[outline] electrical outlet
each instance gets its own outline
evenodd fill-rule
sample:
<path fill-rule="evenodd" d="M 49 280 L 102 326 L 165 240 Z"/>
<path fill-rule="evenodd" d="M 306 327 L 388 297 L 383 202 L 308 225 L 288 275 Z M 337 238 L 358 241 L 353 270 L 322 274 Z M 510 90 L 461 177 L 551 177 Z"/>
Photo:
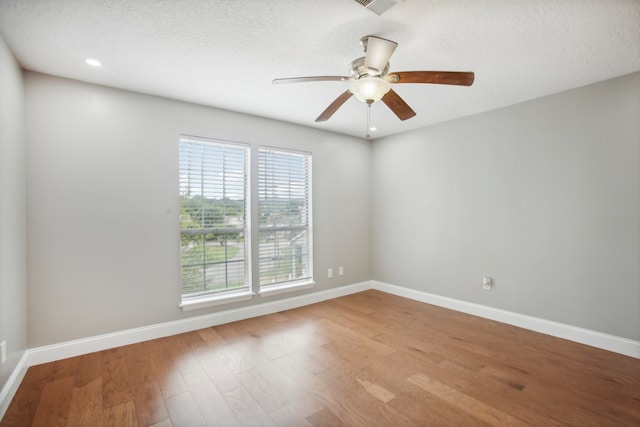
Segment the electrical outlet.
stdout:
<path fill-rule="evenodd" d="M 491 277 L 485 276 L 483 278 L 483 290 L 491 291 L 492 289 L 493 284 L 493 280 Z"/>
<path fill-rule="evenodd" d="M 327 277 L 330 279 L 334 278 L 333 277 L 333 269 L 331 268 L 328 269 Z"/>
<path fill-rule="evenodd" d="M 6 347 L 6 341 L 2 341 L 1 343 L 0 341 L 0 364 L 4 364 L 6 361 L 7 356 Z"/>
<path fill-rule="evenodd" d="M 339 276 L 343 276 L 344 274 L 344 268 L 343 266 L 339 266 L 338 269 L 338 274 Z"/>

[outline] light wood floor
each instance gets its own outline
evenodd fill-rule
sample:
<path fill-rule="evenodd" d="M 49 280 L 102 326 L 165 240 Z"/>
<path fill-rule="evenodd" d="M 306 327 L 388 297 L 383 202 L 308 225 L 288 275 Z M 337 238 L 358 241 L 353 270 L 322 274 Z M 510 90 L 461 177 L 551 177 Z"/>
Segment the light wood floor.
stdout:
<path fill-rule="evenodd" d="M 635 359 L 375 291 L 369 291 L 298 309 L 31 367 L 28 371 L 0 426 L 202 426 L 206 425 L 359 426 L 400 426 L 553 425 L 640 426 L 640 360 Z"/>

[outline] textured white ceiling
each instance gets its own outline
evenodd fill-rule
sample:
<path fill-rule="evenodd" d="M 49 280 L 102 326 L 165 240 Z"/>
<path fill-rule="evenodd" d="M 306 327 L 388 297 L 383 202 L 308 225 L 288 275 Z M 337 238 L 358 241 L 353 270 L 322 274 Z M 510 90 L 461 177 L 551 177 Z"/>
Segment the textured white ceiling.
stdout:
<path fill-rule="evenodd" d="M 29 70 L 222 108 L 362 137 L 366 132 L 366 105 L 352 98 L 327 122 L 316 124 L 314 119 L 349 86 L 345 82 L 329 82 L 271 85 L 273 78 L 315 75 L 348 75 L 349 62 L 363 55 L 359 42 L 363 35 L 374 34 L 400 43 L 391 60 L 391 71 L 427 70 L 474 71 L 477 75 L 473 87 L 406 84 L 393 87 L 418 115 L 402 123 L 382 102 L 372 105 L 372 123 L 378 127 L 372 139 L 459 117 L 497 108 L 640 70 L 640 0 L 401 0 L 380 17 L 351 0 L 90 0 L 0 0 L 0 31 L 22 66 Z M 97 58 L 104 64 L 99 70 L 85 65 L 84 58 Z"/>

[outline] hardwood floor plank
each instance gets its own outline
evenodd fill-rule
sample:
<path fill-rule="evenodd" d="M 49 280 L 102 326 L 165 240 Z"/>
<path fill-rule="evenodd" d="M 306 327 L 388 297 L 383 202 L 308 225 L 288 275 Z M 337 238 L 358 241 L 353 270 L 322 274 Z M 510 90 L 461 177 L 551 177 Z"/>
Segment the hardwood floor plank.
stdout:
<path fill-rule="evenodd" d="M 195 332 L 201 337 L 203 342 L 209 345 L 222 344 L 224 340 L 216 330 L 212 327 L 209 328 L 201 329 Z"/>
<path fill-rule="evenodd" d="M 311 425 L 319 427 L 341 427 L 345 426 L 341 419 L 329 410 L 325 408 L 307 417 L 307 420 Z"/>
<path fill-rule="evenodd" d="M 74 377 L 65 377 L 56 379 L 46 383 L 43 388 L 42 395 L 37 407 L 32 426 L 42 426 L 46 427 L 61 426 L 66 426 L 68 419 L 74 383 Z"/>
<path fill-rule="evenodd" d="M 177 354 L 166 351 L 169 346 L 167 340 L 161 339 L 157 340 L 149 341 L 148 350 L 152 377 L 157 381 L 163 396 L 165 398 L 186 392 L 188 389 L 180 372 L 173 358 Z"/>
<path fill-rule="evenodd" d="M 123 347 L 124 359 L 128 367 L 127 372 L 129 376 L 128 380 L 131 385 L 144 383 L 153 380 L 154 376 L 153 369 L 153 364 L 150 355 L 148 342 L 144 342 L 130 345 Z"/>
<path fill-rule="evenodd" d="M 456 407 L 445 402 L 406 380 L 410 376 L 420 372 L 420 368 L 425 365 L 420 362 L 415 365 L 404 363 L 400 360 L 396 363 L 385 359 L 375 363 L 359 371 L 358 377 L 381 385 L 395 394 L 395 398 L 389 401 L 388 405 L 405 414 L 412 420 L 413 425 L 450 425 L 471 426 L 488 424 L 475 417 L 460 410 Z M 398 360 L 396 354 L 388 356 Z"/>
<path fill-rule="evenodd" d="M 128 401 L 106 408 L 103 412 L 103 427 L 138 427 L 135 406 L 132 401 Z"/>
<path fill-rule="evenodd" d="M 42 364 L 31 366 L 26 372 L 21 384 L 24 385 L 34 385 L 39 386 L 46 382 L 52 380 L 54 376 L 54 370 L 55 362 L 51 362 L 49 363 Z"/>
<path fill-rule="evenodd" d="M 389 391 L 379 384 L 373 383 L 369 381 L 356 378 L 357 382 L 362 385 L 365 390 L 375 398 L 385 403 L 387 403 L 396 397 L 396 395 Z"/>
<path fill-rule="evenodd" d="M 640 426 L 640 360 L 376 291 L 368 291 L 291 310 L 30 367 L 7 410 L 0 427 L 61 426 L 134 426 L 179 427 L 186 425 L 377 426 L 472 426 L 523 425 L 541 426 L 592 425 L 611 427 Z"/>
<path fill-rule="evenodd" d="M 95 380 L 100 377 L 102 363 L 102 354 L 98 352 L 86 354 L 78 357 L 78 361 L 75 376 L 75 387 L 81 387 Z"/>
<path fill-rule="evenodd" d="M 101 375 L 103 387 L 102 391 L 104 408 L 125 403 L 131 401 L 133 398 L 130 386 L 128 368 L 124 354 L 123 348 L 116 348 L 102 351 L 102 364 Z"/>
<path fill-rule="evenodd" d="M 240 426 L 240 424 L 231 410 L 226 403 L 222 395 L 216 388 L 207 375 L 203 375 L 200 373 L 195 372 L 185 375 L 184 379 L 187 385 L 199 410 L 208 426 L 216 426 L 227 427 Z"/>
<path fill-rule="evenodd" d="M 270 418 L 273 420 L 274 424 L 280 427 L 310 427 L 312 426 L 307 419 L 298 414 L 291 406 L 287 405 L 270 414 Z"/>
<path fill-rule="evenodd" d="M 68 359 L 63 359 L 53 362 L 53 374 L 54 378 L 64 378 L 76 375 L 77 367 L 79 362 L 79 358 L 66 358 Z"/>
<path fill-rule="evenodd" d="M 196 355 L 200 360 L 204 371 L 211 381 L 221 393 L 242 386 L 237 378 L 223 362 L 222 358 L 218 356 L 221 350 L 219 346 L 211 348 L 201 348 L 196 351 Z"/>
<path fill-rule="evenodd" d="M 356 369 L 360 369 L 372 363 L 377 359 L 377 355 L 372 352 L 367 348 L 363 346 L 359 346 L 349 349 L 339 346 L 335 346 L 332 343 L 322 346 L 336 356 L 337 356 Z"/>
<path fill-rule="evenodd" d="M 431 394 L 418 392 L 411 396 L 401 394 L 388 404 L 398 411 L 407 414 L 413 426 L 453 426 L 476 427 L 486 427 L 492 425 L 477 418 L 472 415 L 446 403 Z"/>
<path fill-rule="evenodd" d="M 283 392 L 278 389 L 272 380 L 268 379 L 259 368 L 243 372 L 237 375 L 244 388 L 248 391 L 267 414 L 270 414 L 280 409 L 288 404 Z M 280 382 L 282 380 L 278 379 L 276 381 Z"/>
<path fill-rule="evenodd" d="M 284 313 L 274 313 L 267 315 L 243 320 L 235 323 L 233 328 L 237 333 L 239 338 L 243 341 L 248 336 L 260 336 L 265 334 L 272 334 L 284 327 L 285 331 L 291 329 L 287 323 L 289 320 Z"/>
<path fill-rule="evenodd" d="M 68 421 L 67 425 L 70 427 L 79 427 L 90 426 L 101 427 L 103 424 L 103 410 L 102 383 L 102 379 L 99 377 L 83 386 L 73 388 Z"/>
<path fill-rule="evenodd" d="M 375 425 L 379 426 L 388 425 L 411 425 L 407 415 L 397 411 L 393 407 L 380 402 L 381 401 L 364 389 L 357 379 L 357 371 L 350 368 L 342 368 L 332 369 L 317 375 L 324 383 L 327 389 L 331 390 L 331 399 L 327 404 L 327 408 L 337 415 L 349 425 Z"/>
<path fill-rule="evenodd" d="M 500 426 L 504 425 L 523 426 L 528 425 L 523 422 L 513 417 L 508 414 L 486 404 L 452 387 L 434 380 L 423 374 L 416 374 L 408 378 L 408 381 L 422 388 L 441 399 L 458 407 L 462 410 L 471 414 L 493 425 Z"/>
<path fill-rule="evenodd" d="M 189 391 L 166 398 L 165 400 L 167 408 L 170 414 L 170 418 L 173 425 L 183 427 L 198 427 L 205 426 L 206 423 L 191 393 Z"/>
<path fill-rule="evenodd" d="M 422 352 L 405 352 L 404 354 L 390 355 L 385 361 L 387 365 L 397 365 L 404 366 L 408 372 L 413 371 L 408 377 L 417 374 L 424 374 L 437 381 L 463 391 L 471 397 L 489 404 L 494 404 L 503 411 L 509 412 L 516 402 L 522 398 L 521 391 L 502 382 L 484 378 L 476 371 L 446 360 L 434 364 L 429 358 L 425 364 Z"/>
<path fill-rule="evenodd" d="M 132 390 L 138 425 L 145 426 L 156 424 L 169 419 L 170 417 L 159 385 L 154 379 L 135 385 Z"/>
<path fill-rule="evenodd" d="M 218 351 L 217 355 L 224 365 L 234 374 L 239 374 L 239 373 L 253 369 L 253 366 L 234 349 L 230 346 L 225 346 Z"/>
<path fill-rule="evenodd" d="M 350 312 L 363 314 L 369 316 L 376 312 L 379 308 L 379 305 L 375 304 L 370 304 L 371 300 L 376 298 L 376 296 L 372 294 L 367 296 L 362 293 L 349 295 L 342 298 L 331 301 L 330 305 L 336 305 L 340 307 L 342 312 Z"/>
<path fill-rule="evenodd" d="M 380 321 L 371 317 L 370 315 L 357 312 L 345 311 L 341 305 L 337 304 L 338 305 L 328 305 L 322 309 L 322 318 L 328 320 L 339 323 L 362 336 L 372 337 L 380 333 L 386 325 L 386 322 Z"/>
<path fill-rule="evenodd" d="M 234 343 L 234 347 L 251 365 L 255 364 L 256 360 L 273 360 L 281 357 L 292 351 L 290 348 L 291 344 L 289 338 L 279 333 L 274 332 L 265 336 L 254 333 L 250 334 L 246 340 L 240 343 Z"/>
<path fill-rule="evenodd" d="M 426 363 L 433 364 L 437 364 L 446 359 L 439 353 L 437 346 L 436 348 L 432 343 L 421 341 L 408 335 L 395 334 L 390 331 L 387 333 L 383 333 L 375 336 L 373 339 L 391 347 L 396 349 L 396 353 L 399 352 L 412 355 Z"/>
<path fill-rule="evenodd" d="M 54 376 L 54 363 L 47 363 L 30 367 L 25 374 L 20 386 L 10 404 L 5 415 L 0 422 L 0 426 L 29 426 L 33 423 L 36 411 L 42 395 L 44 385 L 52 380 Z"/>
<path fill-rule="evenodd" d="M 479 375 L 484 378 L 501 383 L 520 391 L 524 390 L 531 379 L 528 375 L 520 370 L 514 369 L 509 366 L 500 365 L 502 366 L 485 366 L 479 370 Z"/>
<path fill-rule="evenodd" d="M 323 385 L 315 375 L 316 373 L 324 371 L 316 371 L 307 365 L 301 363 L 291 355 L 287 355 L 273 361 L 273 365 L 279 368 L 274 374 L 280 375 L 288 380 L 284 388 L 283 393 L 290 405 L 300 414 L 305 417 L 309 416 L 323 409 L 328 403 L 327 396 L 330 396 L 331 391 Z"/>
<path fill-rule="evenodd" d="M 337 336 L 347 340 L 355 342 L 362 346 L 366 347 L 376 354 L 383 355 L 393 353 L 395 349 L 366 336 L 361 335 L 355 331 L 330 320 L 323 319 L 320 323 L 325 326 L 331 332 L 332 336 Z"/>
<path fill-rule="evenodd" d="M 312 350 L 299 353 L 293 353 L 291 356 L 301 361 L 307 361 L 314 364 L 323 372 L 325 372 L 332 369 L 343 368 L 347 370 L 352 368 L 349 361 L 332 351 L 330 344 L 321 347 L 313 348 Z"/>
<path fill-rule="evenodd" d="M 193 351 L 193 346 L 202 342 L 202 340 L 198 334 L 194 332 L 192 333 L 186 333 L 160 339 L 158 342 L 162 344 L 161 349 L 164 353 L 166 359 L 169 360 L 173 367 L 177 369 L 182 375 L 194 372 L 201 371 L 202 367 L 198 359 Z"/>
<path fill-rule="evenodd" d="M 622 425 L 640 425 L 640 404 L 629 407 L 621 413 L 619 404 L 614 400 L 608 400 L 592 396 L 586 400 L 579 389 L 574 389 L 574 393 L 568 394 L 566 387 L 561 388 L 551 387 L 540 384 L 532 384 L 525 389 L 523 395 L 524 399 L 516 409 L 527 408 L 522 412 L 534 412 L 543 413 L 549 418 L 569 424 L 576 425 L 611 425 L 615 426 Z M 571 407 L 571 411 L 567 412 L 566 407 Z"/>
<path fill-rule="evenodd" d="M 258 426 L 273 427 L 276 425 L 268 415 L 251 395 L 243 386 L 224 392 L 224 398 L 227 404 L 233 412 L 235 416 L 243 426 Z"/>

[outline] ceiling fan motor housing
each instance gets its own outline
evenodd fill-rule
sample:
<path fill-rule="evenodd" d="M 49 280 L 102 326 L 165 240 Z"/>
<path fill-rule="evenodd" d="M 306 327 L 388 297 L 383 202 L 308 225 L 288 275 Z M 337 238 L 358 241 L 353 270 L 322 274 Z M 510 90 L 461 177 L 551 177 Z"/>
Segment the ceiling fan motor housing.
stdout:
<path fill-rule="evenodd" d="M 369 71 L 364 65 L 365 57 L 361 57 L 351 62 L 349 71 L 350 71 L 351 76 L 357 80 L 364 76 L 370 76 Z M 388 62 L 386 66 L 382 71 L 377 77 L 385 77 L 389 70 L 390 66 Z"/>

